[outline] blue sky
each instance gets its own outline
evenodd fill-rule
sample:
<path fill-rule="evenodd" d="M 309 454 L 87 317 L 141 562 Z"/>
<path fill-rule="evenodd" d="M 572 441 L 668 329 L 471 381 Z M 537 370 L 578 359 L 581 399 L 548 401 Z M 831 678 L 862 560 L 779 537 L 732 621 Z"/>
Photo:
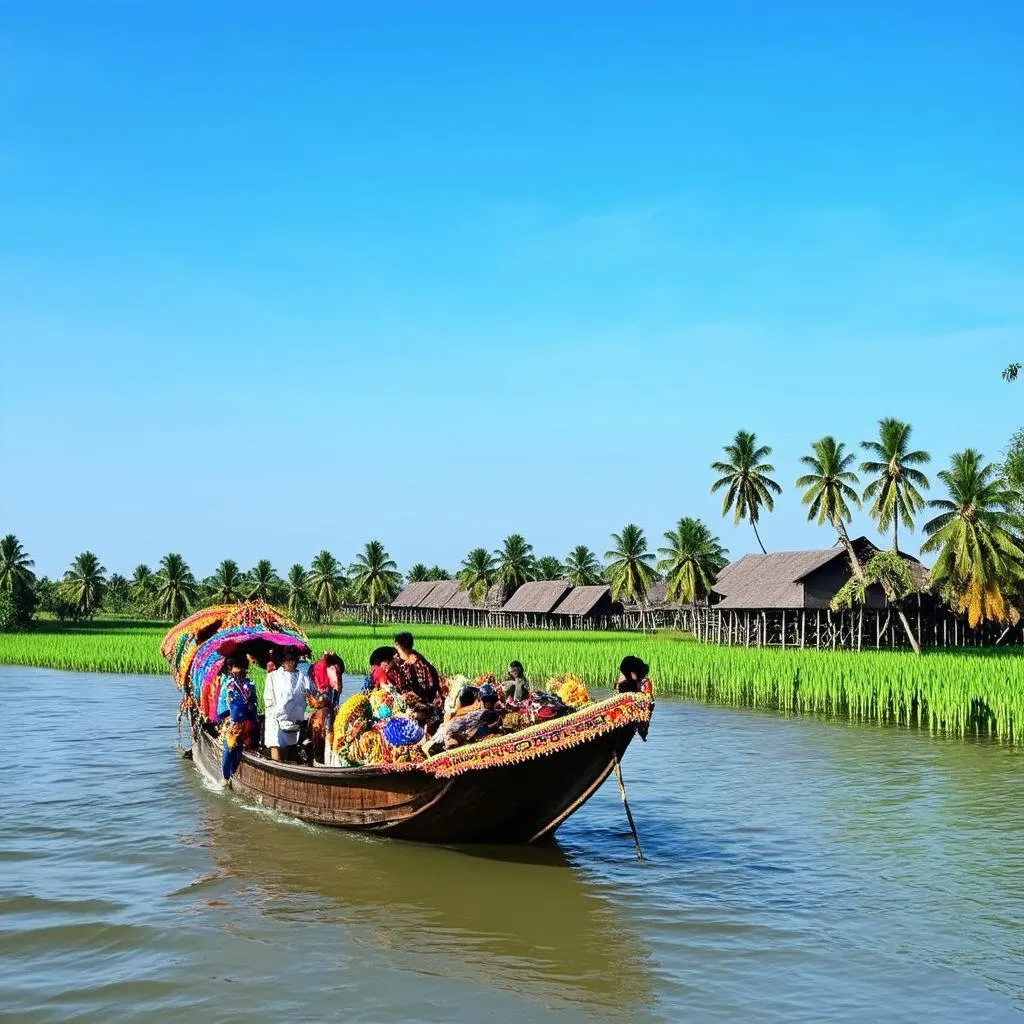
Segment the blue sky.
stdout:
<path fill-rule="evenodd" d="M 995 458 L 1024 417 L 1024 385 L 1001 382 L 1000 368 L 1024 354 L 1024 68 L 1018 54 L 1024 18 L 1020 4 L 466 4 L 0 3 L 0 353 L 2 357 L 0 532 L 14 531 L 51 576 L 88 547 L 114 572 L 178 549 L 202 575 L 225 556 L 247 565 L 267 556 L 282 570 L 326 547 L 346 561 L 370 537 L 382 538 L 403 569 L 416 559 L 455 567 L 468 549 L 522 531 L 540 553 L 562 554 L 579 542 L 604 552 L 610 532 L 633 520 L 656 539 L 683 514 L 706 517 L 735 557 L 754 548 L 752 533 L 722 520 L 708 465 L 739 427 L 770 443 L 785 494 L 761 528 L 769 549 L 825 545 L 832 537 L 806 522 L 792 483 L 809 442 L 827 432 L 855 444 L 886 414 L 908 419 L 939 465 L 968 444 Z"/>

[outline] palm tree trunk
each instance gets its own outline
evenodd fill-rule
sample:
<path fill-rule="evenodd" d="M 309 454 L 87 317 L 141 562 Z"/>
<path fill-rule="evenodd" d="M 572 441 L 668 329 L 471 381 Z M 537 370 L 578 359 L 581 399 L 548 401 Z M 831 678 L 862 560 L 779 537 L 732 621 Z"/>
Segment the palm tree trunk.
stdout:
<path fill-rule="evenodd" d="M 898 545 L 898 512 L 894 514 L 893 527 L 893 551 L 898 553 L 899 550 Z"/>
<path fill-rule="evenodd" d="M 765 547 L 760 537 L 755 520 L 751 520 L 751 524 L 753 528 L 756 538 L 760 547 L 763 553 L 767 554 Z"/>
<path fill-rule="evenodd" d="M 883 591 L 889 604 L 894 607 L 901 622 L 914 653 L 920 655 L 921 651 L 919 642 L 902 608 L 896 600 L 889 586 L 883 581 Z M 863 571 L 844 525 L 841 520 L 837 520 L 835 524 L 841 540 L 848 554 L 852 569 L 859 582 L 866 583 Z"/>
<path fill-rule="evenodd" d="M 836 529 L 842 544 L 847 553 L 853 574 L 861 584 L 865 584 L 865 578 L 863 570 L 858 557 L 853 547 L 844 523 L 838 517 L 834 523 Z"/>

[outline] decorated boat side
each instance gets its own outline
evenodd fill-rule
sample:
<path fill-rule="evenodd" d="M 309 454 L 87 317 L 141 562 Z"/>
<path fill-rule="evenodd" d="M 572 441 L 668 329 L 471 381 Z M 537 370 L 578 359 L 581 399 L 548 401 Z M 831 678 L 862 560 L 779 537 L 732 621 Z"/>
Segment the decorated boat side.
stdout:
<path fill-rule="evenodd" d="M 412 745 L 391 749 L 385 737 L 400 731 L 368 718 L 354 750 L 375 750 L 375 763 L 331 766 L 270 759 L 257 743 L 242 752 L 225 785 L 242 797 L 264 807 L 313 823 L 405 839 L 439 843 L 536 843 L 546 839 L 595 792 L 615 768 L 638 731 L 645 739 L 654 700 L 646 693 L 621 693 L 605 700 L 584 703 L 553 717 L 428 755 Z M 310 653 L 309 642 L 297 625 L 266 604 L 253 603 L 206 609 L 170 630 L 161 648 L 183 693 L 180 718 L 187 721 L 192 737 L 192 760 L 210 780 L 224 780 L 225 727 L 218 723 L 203 695 L 228 657 L 241 655 L 259 664 L 284 645 Z M 357 714 L 371 715 L 371 693 L 351 695 L 336 711 L 339 737 Z M 511 714 L 505 717 L 520 724 L 524 716 Z"/>

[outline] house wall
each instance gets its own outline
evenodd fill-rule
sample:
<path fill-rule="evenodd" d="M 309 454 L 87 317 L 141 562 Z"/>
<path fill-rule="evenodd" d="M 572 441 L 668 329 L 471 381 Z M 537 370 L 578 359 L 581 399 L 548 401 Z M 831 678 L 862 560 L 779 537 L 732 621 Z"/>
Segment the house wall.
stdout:
<path fill-rule="evenodd" d="M 837 558 L 807 576 L 804 581 L 804 607 L 808 609 L 828 609 L 831 601 L 844 584 L 851 578 L 852 572 L 845 558 Z M 873 609 L 880 609 L 885 607 L 884 596 L 879 586 L 871 586 L 868 591 L 865 607 Z"/>

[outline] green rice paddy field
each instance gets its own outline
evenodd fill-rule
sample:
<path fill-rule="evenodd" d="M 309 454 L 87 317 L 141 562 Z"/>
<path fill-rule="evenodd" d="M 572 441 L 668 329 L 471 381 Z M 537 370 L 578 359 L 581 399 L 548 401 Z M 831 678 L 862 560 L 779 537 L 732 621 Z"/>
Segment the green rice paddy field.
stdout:
<path fill-rule="evenodd" d="M 595 688 L 612 684 L 622 655 L 636 653 L 649 662 L 656 691 L 719 703 L 845 716 L 857 720 L 913 725 L 958 735 L 979 734 L 1024 743 L 1024 687 L 1020 683 L 1021 656 L 1018 648 L 932 652 L 918 659 L 904 652 L 861 652 L 728 648 L 699 644 L 682 635 L 665 632 L 645 636 L 632 633 L 511 631 L 445 627 L 413 627 L 418 647 L 445 673 L 501 673 L 513 657 L 523 662 L 531 679 L 540 684 L 551 675 L 573 671 Z M 167 666 L 158 652 L 166 624 L 110 620 L 72 625 L 42 622 L 29 634 L 0 634 L 0 663 L 100 672 L 166 674 Z M 363 671 L 372 648 L 388 642 L 396 628 L 346 624 L 310 628 L 309 633 L 316 654 L 328 648 L 341 654 L 351 672 Z"/>

